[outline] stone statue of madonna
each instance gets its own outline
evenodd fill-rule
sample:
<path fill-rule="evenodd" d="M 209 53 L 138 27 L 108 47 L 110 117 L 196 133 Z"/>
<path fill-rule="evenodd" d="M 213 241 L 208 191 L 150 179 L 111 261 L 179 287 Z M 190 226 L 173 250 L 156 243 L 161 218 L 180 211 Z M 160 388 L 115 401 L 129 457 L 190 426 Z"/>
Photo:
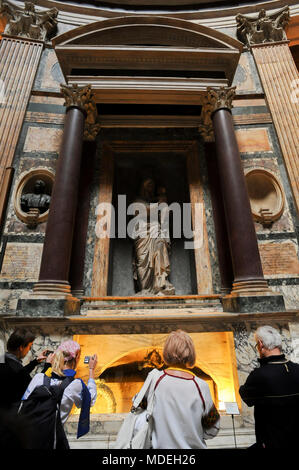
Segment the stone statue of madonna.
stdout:
<path fill-rule="evenodd" d="M 163 218 L 163 214 L 158 209 L 159 204 L 163 202 L 164 214 L 167 209 L 165 188 L 159 188 L 156 195 L 155 181 L 148 176 L 142 183 L 139 197 L 135 201 L 135 207 L 138 208 L 135 214 L 137 221 L 135 226 L 134 245 L 133 275 L 138 285 L 139 290 L 136 295 L 141 296 L 174 295 L 175 289 L 168 279 L 170 272 L 170 262 L 169 257 L 170 241 L 168 237 L 168 230 L 162 230 L 161 217 Z"/>

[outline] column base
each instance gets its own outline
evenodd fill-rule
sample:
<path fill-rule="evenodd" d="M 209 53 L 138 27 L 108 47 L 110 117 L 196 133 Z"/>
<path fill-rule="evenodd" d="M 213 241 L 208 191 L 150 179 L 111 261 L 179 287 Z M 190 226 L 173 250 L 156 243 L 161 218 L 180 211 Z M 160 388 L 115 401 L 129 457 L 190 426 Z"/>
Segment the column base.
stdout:
<path fill-rule="evenodd" d="M 230 295 L 258 295 L 262 294 L 266 295 L 274 293 L 269 289 L 267 281 L 265 279 L 261 279 L 259 280 L 254 280 L 234 282 L 232 288 Z"/>
<path fill-rule="evenodd" d="M 74 289 L 76 290 L 72 290 L 71 293 L 73 297 L 80 298 L 84 297 L 84 289 Z"/>
<path fill-rule="evenodd" d="M 36 297 L 32 296 L 28 298 L 19 298 L 16 311 L 16 316 L 37 317 L 60 317 L 67 316 L 80 315 L 80 307 L 81 303 L 79 299 L 70 296 L 68 299 L 48 297 L 43 296 Z"/>
<path fill-rule="evenodd" d="M 268 286 L 266 279 L 259 279 L 257 280 L 253 280 L 234 282 L 232 290 L 230 294 L 223 297 L 222 300 L 223 310 L 227 312 L 243 313 L 258 312 L 266 312 L 285 311 L 285 305 L 283 295 L 272 291 Z"/>
<path fill-rule="evenodd" d="M 275 293 L 270 291 L 269 293 L 251 294 L 252 295 L 241 294 L 237 295 L 233 294 L 228 295 L 222 298 L 223 312 L 239 313 L 251 313 L 274 312 L 278 312 L 285 311 L 285 305 L 283 295 Z"/>
<path fill-rule="evenodd" d="M 21 297 L 18 301 L 16 315 L 19 316 L 34 316 L 32 317 L 44 316 L 51 317 L 76 315 L 80 315 L 80 307 L 81 303 L 79 299 L 71 294 L 71 289 L 69 283 L 66 281 L 39 281 L 34 285 L 33 290 L 29 297 Z"/>

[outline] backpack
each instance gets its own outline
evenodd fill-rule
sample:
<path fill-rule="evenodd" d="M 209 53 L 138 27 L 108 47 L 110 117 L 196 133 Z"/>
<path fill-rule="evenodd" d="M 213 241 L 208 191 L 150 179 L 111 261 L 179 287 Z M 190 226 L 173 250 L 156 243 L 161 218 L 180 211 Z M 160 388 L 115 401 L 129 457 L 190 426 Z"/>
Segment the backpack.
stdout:
<path fill-rule="evenodd" d="M 44 376 L 43 385 L 37 386 L 32 392 L 26 400 L 22 400 L 17 411 L 17 418 L 21 419 L 26 433 L 26 449 L 69 449 L 68 441 L 60 417 L 60 405 L 64 390 L 72 381 L 74 377 L 67 377 L 63 379 L 59 385 L 50 385 L 50 377 Z"/>

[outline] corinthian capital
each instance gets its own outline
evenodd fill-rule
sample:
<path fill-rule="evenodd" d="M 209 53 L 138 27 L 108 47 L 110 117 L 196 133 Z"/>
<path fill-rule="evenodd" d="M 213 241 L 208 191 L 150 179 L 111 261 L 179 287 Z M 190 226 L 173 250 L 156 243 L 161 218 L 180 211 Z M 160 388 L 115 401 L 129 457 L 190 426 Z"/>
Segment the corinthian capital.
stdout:
<path fill-rule="evenodd" d="M 7 20 L 7 22 L 4 33 L 10 35 L 38 40 L 45 40 L 51 37 L 56 32 L 57 26 L 57 19 L 58 11 L 55 7 L 49 10 L 37 12 L 33 3 L 29 2 L 24 2 L 24 9 L 20 9 L 16 7 L 8 2 L 0 0 L 0 15 L 3 15 Z"/>
<path fill-rule="evenodd" d="M 60 84 L 61 91 L 65 100 L 64 104 L 67 108 L 72 107 L 77 107 L 81 109 L 87 115 L 86 107 L 88 107 L 88 104 L 91 99 L 92 95 L 91 86 L 89 85 L 84 87 L 80 87 L 76 84 L 68 85 Z"/>
<path fill-rule="evenodd" d="M 208 106 L 211 114 L 219 109 L 226 108 L 230 110 L 233 106 L 232 102 L 234 98 L 235 94 L 236 86 L 232 87 L 220 87 L 219 89 L 208 87 L 207 90 L 207 102 L 206 106 Z"/>
<path fill-rule="evenodd" d="M 236 87 L 222 87 L 218 89 L 209 87 L 207 89 L 207 93 L 204 98 L 202 108 L 201 117 L 201 121 L 198 130 L 202 136 L 205 142 L 210 142 L 214 140 L 213 128 L 212 119 L 212 114 L 219 109 L 225 108 L 229 109 L 233 108 L 232 101 L 235 95 L 235 91 Z"/>
<path fill-rule="evenodd" d="M 249 46 L 266 43 L 281 42 L 279 41 L 287 40 L 285 29 L 290 19 L 289 7 L 285 7 L 275 13 L 267 15 L 264 9 L 261 10 L 258 15 L 254 18 L 238 14 L 236 18 L 237 26 L 237 38 L 246 45 Z"/>

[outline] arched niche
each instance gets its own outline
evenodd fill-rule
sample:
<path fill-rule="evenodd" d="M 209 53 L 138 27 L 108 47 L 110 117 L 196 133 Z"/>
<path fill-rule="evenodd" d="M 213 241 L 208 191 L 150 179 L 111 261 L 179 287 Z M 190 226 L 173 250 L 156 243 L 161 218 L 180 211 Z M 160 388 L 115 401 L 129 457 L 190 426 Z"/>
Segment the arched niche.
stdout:
<path fill-rule="evenodd" d="M 129 352 L 121 356 L 114 361 L 104 366 L 96 380 L 98 391 L 98 398 L 91 412 L 94 413 L 124 413 L 130 410 L 132 403 L 132 398 L 140 389 L 149 372 L 154 368 L 161 370 L 167 367 L 162 360 L 162 349 L 158 347 L 152 347 L 154 348 L 138 349 Z M 211 394 L 216 405 L 218 405 L 218 389 L 216 381 L 206 372 L 200 363 L 196 363 L 192 371 L 199 377 L 207 382 L 209 386 Z"/>

